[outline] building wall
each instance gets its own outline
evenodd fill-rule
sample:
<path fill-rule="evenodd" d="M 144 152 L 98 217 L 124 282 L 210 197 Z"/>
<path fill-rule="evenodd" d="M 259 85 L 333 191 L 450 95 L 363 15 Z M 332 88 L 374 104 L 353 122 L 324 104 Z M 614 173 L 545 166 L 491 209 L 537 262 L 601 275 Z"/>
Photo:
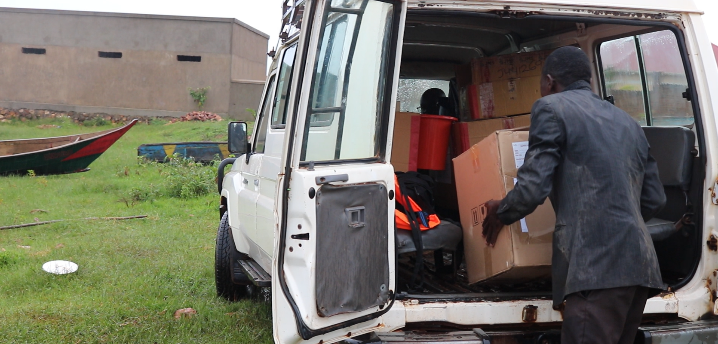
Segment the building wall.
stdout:
<path fill-rule="evenodd" d="M 232 82 L 230 88 L 230 104 L 229 117 L 235 119 L 247 121 L 253 121 L 258 110 L 259 103 L 264 87 L 264 82 Z"/>
<path fill-rule="evenodd" d="M 226 115 L 238 115 L 230 109 L 233 75 L 237 74 L 237 79 L 249 84 L 263 82 L 266 66 L 267 36 L 233 19 L 177 17 L 58 11 L 0 9 L 0 96 L 0 106 L 11 104 L 32 108 L 67 110 L 71 108 L 89 112 L 100 112 L 136 115 L 182 115 L 197 108 L 189 94 L 188 88 L 210 87 L 204 110 Z M 259 93 L 252 98 L 251 91 L 240 90 L 246 96 L 238 106 L 259 102 Z M 183 62 L 177 60 L 177 55 L 201 56 L 201 62 Z M 98 58 L 98 51 L 123 53 L 121 58 Z M 43 55 L 21 53 L 23 47 L 47 49 Z"/>

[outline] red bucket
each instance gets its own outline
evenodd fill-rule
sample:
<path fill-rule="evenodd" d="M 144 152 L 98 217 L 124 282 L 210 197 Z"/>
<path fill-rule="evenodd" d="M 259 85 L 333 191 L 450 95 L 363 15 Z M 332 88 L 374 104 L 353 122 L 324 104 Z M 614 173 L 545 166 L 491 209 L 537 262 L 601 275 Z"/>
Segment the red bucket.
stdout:
<path fill-rule="evenodd" d="M 420 122 L 419 151 L 417 162 L 417 169 L 438 170 L 445 170 L 447 151 L 449 142 L 451 123 L 458 120 L 452 117 L 435 115 L 420 115 Z"/>

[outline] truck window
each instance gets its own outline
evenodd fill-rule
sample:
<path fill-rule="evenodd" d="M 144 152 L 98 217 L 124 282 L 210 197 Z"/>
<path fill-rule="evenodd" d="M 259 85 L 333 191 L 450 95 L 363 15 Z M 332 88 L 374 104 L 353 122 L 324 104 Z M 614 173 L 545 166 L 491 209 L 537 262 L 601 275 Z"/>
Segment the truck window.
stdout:
<path fill-rule="evenodd" d="M 254 136 L 255 136 L 255 142 L 253 146 L 253 151 L 256 153 L 264 153 L 265 148 L 265 144 L 267 132 L 267 124 L 269 121 L 269 117 L 271 106 L 269 106 L 271 99 L 272 91 L 274 87 L 275 79 L 274 74 L 269 80 L 265 95 L 263 101 L 262 108 L 258 117 L 257 116 L 258 123 L 256 123 Z"/>
<path fill-rule="evenodd" d="M 604 90 L 606 97 L 613 97 L 614 104 L 628 113 L 642 125 L 649 126 L 661 126 L 692 125 L 694 120 L 691 104 L 683 96 L 688 87 L 685 71 L 675 35 L 669 29 L 650 33 L 616 39 L 602 43 L 599 48 Z"/>
<path fill-rule="evenodd" d="M 420 113 L 420 101 L 421 97 L 426 90 L 433 88 L 440 88 L 447 96 L 449 93 L 449 81 L 443 80 L 411 79 L 400 79 L 398 85 L 397 100 L 401 108 L 396 111 Z"/>
<path fill-rule="evenodd" d="M 280 70 L 278 76 L 278 84 L 277 91 L 275 94 L 274 104 L 272 112 L 272 122 L 271 124 L 273 129 L 283 129 L 286 123 L 287 105 L 290 89 L 293 67 L 297 45 L 295 44 L 285 50 L 280 67 Z"/>
<path fill-rule="evenodd" d="M 334 0 L 326 4 L 330 7 L 323 19 L 324 24 L 316 54 L 317 58 L 312 81 L 310 101 L 305 128 L 301 161 L 331 161 L 343 159 L 360 159 L 377 157 L 379 145 L 377 141 L 380 132 L 387 85 L 392 81 L 386 79 L 389 65 L 389 45 L 391 41 L 391 31 L 394 15 L 394 5 L 373 0 L 357 1 Z"/>

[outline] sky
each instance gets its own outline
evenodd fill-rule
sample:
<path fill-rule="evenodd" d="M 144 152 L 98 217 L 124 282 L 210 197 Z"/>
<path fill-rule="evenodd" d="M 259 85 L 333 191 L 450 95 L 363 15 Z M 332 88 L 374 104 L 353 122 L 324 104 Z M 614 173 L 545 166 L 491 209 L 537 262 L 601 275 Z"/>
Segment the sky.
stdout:
<path fill-rule="evenodd" d="M 281 11 L 282 0 L 209 0 L 187 1 L 137 0 L 41 0 L 0 0 L 0 7 L 32 8 L 106 12 L 153 14 L 191 16 L 235 18 L 269 35 L 268 51 L 275 46 L 280 29 Z M 718 0 L 692 0 L 705 12 L 704 21 L 711 41 L 718 45 Z"/>

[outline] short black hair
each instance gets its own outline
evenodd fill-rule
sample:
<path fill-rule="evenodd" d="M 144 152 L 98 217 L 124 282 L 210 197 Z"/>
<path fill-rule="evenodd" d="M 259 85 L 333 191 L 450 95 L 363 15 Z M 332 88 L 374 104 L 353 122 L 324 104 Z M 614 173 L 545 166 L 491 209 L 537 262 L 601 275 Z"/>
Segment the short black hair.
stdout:
<path fill-rule="evenodd" d="M 560 84 L 565 87 L 577 81 L 582 80 L 590 82 L 592 76 L 590 63 L 586 54 L 580 48 L 572 46 L 566 46 L 558 49 L 551 53 L 547 58 L 544 64 L 542 72 L 543 76 L 549 74 Z"/>

